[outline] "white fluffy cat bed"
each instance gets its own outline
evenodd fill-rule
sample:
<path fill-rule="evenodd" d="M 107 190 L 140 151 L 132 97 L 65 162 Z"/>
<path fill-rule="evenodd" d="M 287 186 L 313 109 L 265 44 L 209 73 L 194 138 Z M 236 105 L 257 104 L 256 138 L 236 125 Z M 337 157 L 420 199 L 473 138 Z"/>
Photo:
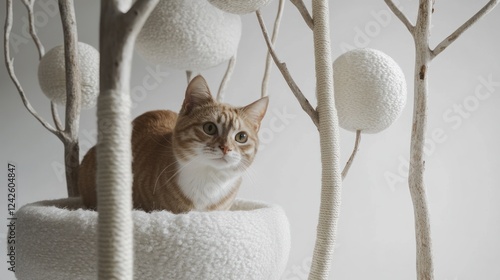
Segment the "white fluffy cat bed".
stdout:
<path fill-rule="evenodd" d="M 263 203 L 241 200 L 237 200 L 230 211 L 202 212 L 193 212 L 177 215 L 164 211 L 149 213 L 133 210 L 135 255 L 134 262 L 134 279 L 155 279 L 216 280 L 231 279 L 238 280 L 253 279 L 257 280 L 278 279 L 284 270 L 287 260 L 290 247 L 290 237 L 288 220 L 280 207 Z M 97 223 L 97 212 L 88 210 L 78 209 L 81 205 L 79 198 L 66 199 L 38 202 L 26 205 L 17 211 L 18 224 L 17 237 L 17 264 L 16 275 L 17 279 L 50 279 L 54 280 L 81 279 L 96 279 L 97 275 L 96 231 Z"/>

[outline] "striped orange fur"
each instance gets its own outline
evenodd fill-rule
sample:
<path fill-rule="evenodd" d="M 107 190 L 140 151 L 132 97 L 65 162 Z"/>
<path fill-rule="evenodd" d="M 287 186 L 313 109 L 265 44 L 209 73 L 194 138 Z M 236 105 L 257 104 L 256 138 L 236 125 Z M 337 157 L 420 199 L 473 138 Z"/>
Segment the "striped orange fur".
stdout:
<path fill-rule="evenodd" d="M 146 112 L 134 120 L 132 138 L 133 202 L 134 208 L 141 209 L 146 211 L 163 210 L 179 213 L 195 210 L 202 211 L 225 210 L 230 207 L 238 191 L 243 174 L 253 161 L 258 147 L 258 130 L 268 104 L 268 98 L 262 98 L 244 107 L 235 107 L 217 102 L 213 100 L 206 82 L 201 76 L 197 76 L 190 83 L 186 91 L 185 99 L 179 114 L 171 111 L 162 110 Z M 95 146 L 88 151 L 83 160 L 79 172 L 79 188 L 84 205 L 88 208 L 95 209 L 97 204 L 96 191 L 96 165 Z"/>

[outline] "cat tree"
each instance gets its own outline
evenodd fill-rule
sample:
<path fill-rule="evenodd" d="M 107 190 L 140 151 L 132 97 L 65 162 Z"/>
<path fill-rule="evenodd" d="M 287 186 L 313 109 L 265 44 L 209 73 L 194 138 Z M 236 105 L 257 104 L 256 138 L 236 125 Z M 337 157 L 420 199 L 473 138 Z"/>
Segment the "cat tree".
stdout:
<path fill-rule="evenodd" d="M 98 170 L 97 178 L 99 203 L 99 214 L 80 209 L 78 198 L 30 204 L 18 211 L 19 235 L 35 242 L 21 250 L 27 259 L 24 270 L 20 264 L 19 279 L 30 279 L 41 274 L 46 267 L 35 265 L 48 256 L 43 251 L 60 247 L 64 244 L 77 244 L 69 247 L 79 251 L 91 250 L 82 256 L 83 260 L 62 256 L 59 268 L 63 273 L 56 276 L 50 271 L 52 279 L 66 279 L 78 272 L 88 276 L 96 272 L 91 264 L 92 256 L 98 255 L 98 279 L 128 279 L 144 277 L 167 277 L 163 275 L 148 275 L 147 271 L 154 268 L 138 266 L 134 261 L 133 232 L 137 241 L 143 238 L 133 226 L 149 219 L 163 228 L 173 225 L 165 235 L 166 240 L 187 221 L 211 220 L 210 225 L 220 223 L 211 219 L 218 215 L 235 215 L 235 220 L 241 219 L 240 214 L 249 216 L 242 217 L 262 222 L 261 231 L 246 230 L 257 235 L 268 229 L 260 238 L 265 239 L 273 234 L 280 237 L 269 242 L 277 247 L 259 248 L 261 254 L 277 260 L 270 264 L 275 271 L 257 272 L 247 279 L 278 279 L 284 267 L 288 253 L 289 233 L 285 215 L 279 207 L 243 201 L 235 203 L 234 210 L 227 213 L 193 213 L 177 216 L 167 213 L 149 214 L 131 210 L 131 166 L 119 162 L 130 162 L 130 107 L 129 84 L 133 46 L 142 27 L 160 0 L 111 0 L 101 2 L 100 54 L 107 59 L 100 60 L 100 93 L 98 99 L 98 117 L 99 141 L 97 150 Z M 280 61 L 273 47 L 276 32 L 269 38 L 259 9 L 268 1 L 248 1 L 258 3 L 256 8 L 243 1 L 211 1 L 214 5 L 227 7 L 227 11 L 236 13 L 256 11 L 269 51 L 268 61 L 272 58 L 302 107 L 319 129 L 322 167 L 322 191 L 316 243 L 309 280 L 327 280 L 331 265 L 340 206 L 341 185 L 355 154 L 363 128 L 354 126 L 357 136 L 355 148 L 344 171 L 340 172 L 339 151 L 339 117 L 335 106 L 334 87 L 334 72 L 330 50 L 329 4 L 327 0 L 312 0 L 312 16 L 301 0 L 292 0 L 308 26 L 312 29 L 314 38 L 318 108 L 314 109 L 302 93 L 283 62 Z M 415 81 L 415 102 L 412 135 L 409 185 L 414 207 L 417 245 L 417 274 L 419 280 L 433 279 L 432 247 L 425 189 L 423 183 L 423 140 L 425 136 L 428 63 L 440 53 L 469 27 L 497 4 L 499 0 L 493 0 L 431 51 L 428 41 L 433 4 L 433 0 L 420 0 L 416 24 L 412 25 L 391 0 L 384 0 L 414 37 L 416 46 Z M 55 105 L 51 106 L 55 128 L 39 116 L 30 104 L 15 74 L 9 47 L 9 37 L 12 24 L 12 0 L 7 0 L 7 12 L 4 39 L 5 58 L 7 69 L 28 111 L 47 129 L 58 137 L 65 145 L 68 193 L 70 197 L 77 196 L 75 175 L 78 165 L 78 142 L 77 137 L 81 95 L 76 25 L 72 0 L 58 0 L 63 25 L 66 72 L 66 120 L 64 129 L 59 119 Z M 227 276 L 216 270 L 205 279 L 237 279 L 237 272 L 254 271 L 259 264 L 259 257 L 254 257 L 258 261 L 246 267 L 239 267 L 235 264 L 220 268 Z M 33 1 L 23 0 L 30 16 L 30 32 L 42 58 L 45 52 L 33 26 Z M 66 238 L 55 238 L 44 244 L 37 243 L 36 236 L 44 226 L 56 230 L 51 235 L 62 235 Z M 135 258 L 151 252 L 156 244 L 136 245 Z M 219 92 L 220 97 L 236 60 L 234 53 Z M 64 261 L 74 264 L 80 261 L 88 265 L 88 269 L 72 271 Z M 78 220 L 81 228 L 58 231 L 66 226 L 68 220 Z M 75 242 L 83 231 L 93 242 Z M 257 245 L 253 242 L 236 246 L 240 251 Z M 178 254 L 189 259 L 197 257 L 181 250 Z M 178 279 L 193 278 L 188 274 L 175 274 Z M 190 273 L 185 265 L 177 273 Z M 158 256 L 152 263 L 164 260 L 164 256 Z M 280 0 L 279 16 L 285 0 Z M 161 245 L 168 249 L 170 240 Z M 206 261 L 212 256 L 201 254 Z M 60 246 L 49 246 L 62 240 Z M 267 91 L 263 82 L 263 95 Z M 72 231 L 76 235 L 63 235 Z"/>

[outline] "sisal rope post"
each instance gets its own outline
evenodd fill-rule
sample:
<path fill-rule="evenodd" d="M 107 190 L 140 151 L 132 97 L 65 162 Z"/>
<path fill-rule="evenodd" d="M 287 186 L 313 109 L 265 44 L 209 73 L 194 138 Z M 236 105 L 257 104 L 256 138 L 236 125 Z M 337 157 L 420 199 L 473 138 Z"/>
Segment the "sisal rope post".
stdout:
<path fill-rule="evenodd" d="M 315 248 L 314 249 L 312 265 L 308 280 L 327 280 L 330 269 L 333 256 L 338 220 L 341 202 L 341 187 L 342 179 L 340 171 L 339 132 L 338 119 L 334 101 L 333 88 L 333 72 L 330 42 L 329 15 L 329 9 L 328 0 L 313 0 L 312 11 L 314 22 L 313 35 L 314 39 L 316 79 L 318 98 L 319 128 L 321 153 L 322 171 L 322 184 L 320 209 Z"/>
<path fill-rule="evenodd" d="M 109 279 L 132 280 L 134 255 L 133 246 L 132 193 L 132 170 L 130 109 L 131 105 L 129 92 L 130 84 L 131 66 L 135 41 L 139 32 L 158 0 L 139 0 L 133 3 L 129 0 L 117 1 L 102 0 L 101 5 L 100 38 L 100 92 L 97 109 L 98 124 L 97 163 L 98 231 L 97 252 L 98 279 Z"/>
<path fill-rule="evenodd" d="M 127 90 L 117 91 L 110 90 L 101 92 L 98 102 L 98 121 L 99 137 L 97 148 L 97 171 L 98 209 L 99 213 L 98 220 L 98 279 L 133 279 L 133 239 L 132 202 L 131 151 L 130 138 L 131 134 L 130 123 L 130 100 Z"/>

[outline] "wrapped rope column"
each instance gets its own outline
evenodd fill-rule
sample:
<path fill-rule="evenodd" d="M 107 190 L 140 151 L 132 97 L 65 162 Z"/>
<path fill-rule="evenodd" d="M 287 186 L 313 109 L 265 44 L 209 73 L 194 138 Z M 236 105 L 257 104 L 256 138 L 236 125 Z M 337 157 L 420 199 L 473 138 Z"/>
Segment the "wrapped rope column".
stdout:
<path fill-rule="evenodd" d="M 316 80 L 318 96 L 319 127 L 322 168 L 322 185 L 320 211 L 317 232 L 316 242 L 313 257 L 311 271 L 309 275 L 309 280 L 327 280 L 333 256 L 341 199 L 341 187 L 342 179 L 340 171 L 339 133 L 337 112 L 335 106 L 333 91 L 334 86 L 333 81 L 333 72 L 330 42 L 329 17 L 329 9 L 328 0 L 313 0 L 312 10 L 314 21 L 314 26 L 313 30 L 315 53 Z"/>

